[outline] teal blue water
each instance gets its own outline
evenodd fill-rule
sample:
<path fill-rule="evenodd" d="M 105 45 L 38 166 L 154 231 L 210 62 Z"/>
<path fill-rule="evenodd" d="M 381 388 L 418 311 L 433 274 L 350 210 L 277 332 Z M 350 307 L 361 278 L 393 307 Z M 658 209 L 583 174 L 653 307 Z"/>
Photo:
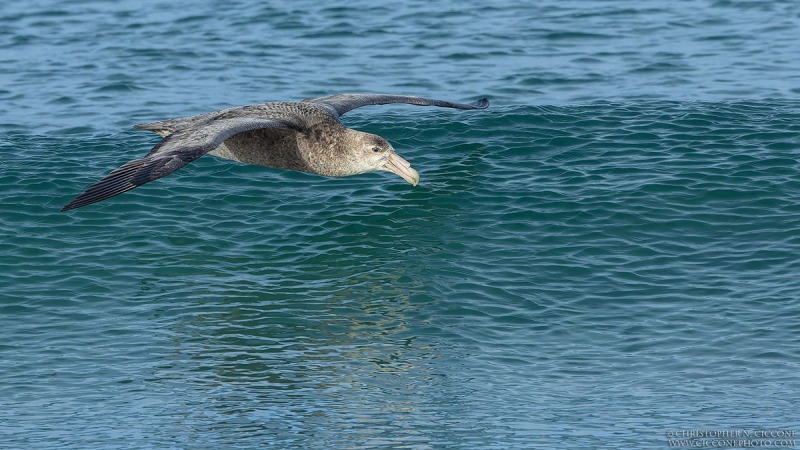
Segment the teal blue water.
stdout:
<path fill-rule="evenodd" d="M 508 448 L 667 448 L 669 433 L 685 430 L 800 430 L 800 75 L 800 3 L 792 1 L 571 1 L 372 4 L 363 2 L 241 2 L 36 2 L 5 5 L 0 16 L 0 438 L 3 449 Z M 335 179 L 202 158 L 174 174 L 110 200 L 62 214 L 59 208 L 114 167 L 146 153 L 159 137 L 129 129 L 135 123 L 272 100 L 290 100 L 340 92 L 389 92 L 468 102 L 487 95 L 493 103 L 485 112 L 392 106 L 363 108 L 344 116 L 345 125 L 384 136 L 422 175 L 416 188 L 389 173 Z"/>

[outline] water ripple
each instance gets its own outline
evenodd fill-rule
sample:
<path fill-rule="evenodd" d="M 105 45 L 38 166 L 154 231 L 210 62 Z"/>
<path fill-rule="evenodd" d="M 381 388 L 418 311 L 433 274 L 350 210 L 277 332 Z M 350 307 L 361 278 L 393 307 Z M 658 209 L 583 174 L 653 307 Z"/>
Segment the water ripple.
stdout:
<path fill-rule="evenodd" d="M 0 351 L 7 368 L 0 375 L 0 431 L 11 448 L 143 448 L 373 447 L 626 447 L 665 446 L 660 429 L 797 427 L 798 385 L 798 305 L 800 103 L 796 102 L 793 31 L 797 2 L 691 2 L 632 8 L 609 3 L 474 4 L 422 14 L 417 1 L 389 7 L 361 2 L 344 5 L 199 4 L 190 11 L 166 2 L 9 6 L 0 20 L 1 133 L 0 140 Z M 479 112 L 392 107 L 359 110 L 345 116 L 346 124 L 385 136 L 423 175 L 415 188 L 386 173 L 336 179 L 233 164 L 207 156 L 166 178 L 89 208 L 61 214 L 58 209 L 97 177 L 152 147 L 157 137 L 127 130 L 131 123 L 265 100 L 298 98 L 354 90 L 492 97 L 492 108 Z"/>

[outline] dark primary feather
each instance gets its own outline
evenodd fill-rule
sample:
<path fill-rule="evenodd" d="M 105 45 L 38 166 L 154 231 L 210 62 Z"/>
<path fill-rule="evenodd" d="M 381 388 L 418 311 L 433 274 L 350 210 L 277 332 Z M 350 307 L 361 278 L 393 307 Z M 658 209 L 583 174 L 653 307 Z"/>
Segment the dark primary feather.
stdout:
<path fill-rule="evenodd" d="M 409 104 L 421 106 L 434 106 L 468 110 L 475 109 L 484 109 L 488 107 L 489 103 L 488 98 L 483 98 L 468 104 L 458 103 L 439 100 L 422 97 L 412 96 L 377 94 L 340 94 L 336 95 L 305 99 L 303 101 L 328 105 L 334 109 L 338 115 L 342 115 L 349 111 L 363 106 L 399 103 Z"/>
<path fill-rule="evenodd" d="M 181 130 L 166 137 L 143 158 L 130 161 L 114 170 L 63 207 L 61 212 L 95 203 L 120 194 L 170 174 L 219 146 L 224 140 L 234 135 L 248 130 L 268 128 L 280 128 L 297 129 L 297 125 L 283 120 L 242 117 L 209 122 L 199 126 Z"/>

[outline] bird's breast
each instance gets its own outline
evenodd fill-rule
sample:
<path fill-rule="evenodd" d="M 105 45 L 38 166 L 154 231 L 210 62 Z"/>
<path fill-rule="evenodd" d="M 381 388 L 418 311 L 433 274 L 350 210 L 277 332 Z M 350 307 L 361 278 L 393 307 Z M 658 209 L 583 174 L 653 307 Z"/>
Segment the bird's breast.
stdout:
<path fill-rule="evenodd" d="M 274 130 L 262 130 L 258 129 L 241 133 L 226 140 L 210 153 L 215 156 L 248 164 L 316 173 L 320 173 L 315 169 L 313 160 L 309 161 L 307 147 L 304 143 L 302 134 L 289 130 L 278 132 Z"/>

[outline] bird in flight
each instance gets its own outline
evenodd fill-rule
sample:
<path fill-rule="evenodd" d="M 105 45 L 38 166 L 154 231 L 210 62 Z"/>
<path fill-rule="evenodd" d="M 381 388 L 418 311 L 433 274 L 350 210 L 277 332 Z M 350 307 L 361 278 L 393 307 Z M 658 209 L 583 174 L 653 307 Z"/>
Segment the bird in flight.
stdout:
<path fill-rule="evenodd" d="M 190 117 L 172 119 L 136 125 L 137 129 L 150 130 L 164 137 L 145 157 L 127 162 L 88 188 L 60 210 L 65 211 L 81 207 L 110 198 L 170 174 L 207 153 L 220 157 L 244 163 L 299 171 L 327 176 L 342 177 L 376 171 L 388 171 L 396 174 L 414 186 L 419 182 L 419 174 L 407 161 L 398 155 L 390 144 L 382 137 L 348 128 L 340 123 L 339 116 L 362 106 L 401 103 L 422 106 L 434 106 L 468 110 L 488 108 L 489 100 L 483 98 L 471 103 L 457 103 L 413 96 L 374 94 L 340 94 L 291 102 L 271 102 L 230 108 Z"/>

